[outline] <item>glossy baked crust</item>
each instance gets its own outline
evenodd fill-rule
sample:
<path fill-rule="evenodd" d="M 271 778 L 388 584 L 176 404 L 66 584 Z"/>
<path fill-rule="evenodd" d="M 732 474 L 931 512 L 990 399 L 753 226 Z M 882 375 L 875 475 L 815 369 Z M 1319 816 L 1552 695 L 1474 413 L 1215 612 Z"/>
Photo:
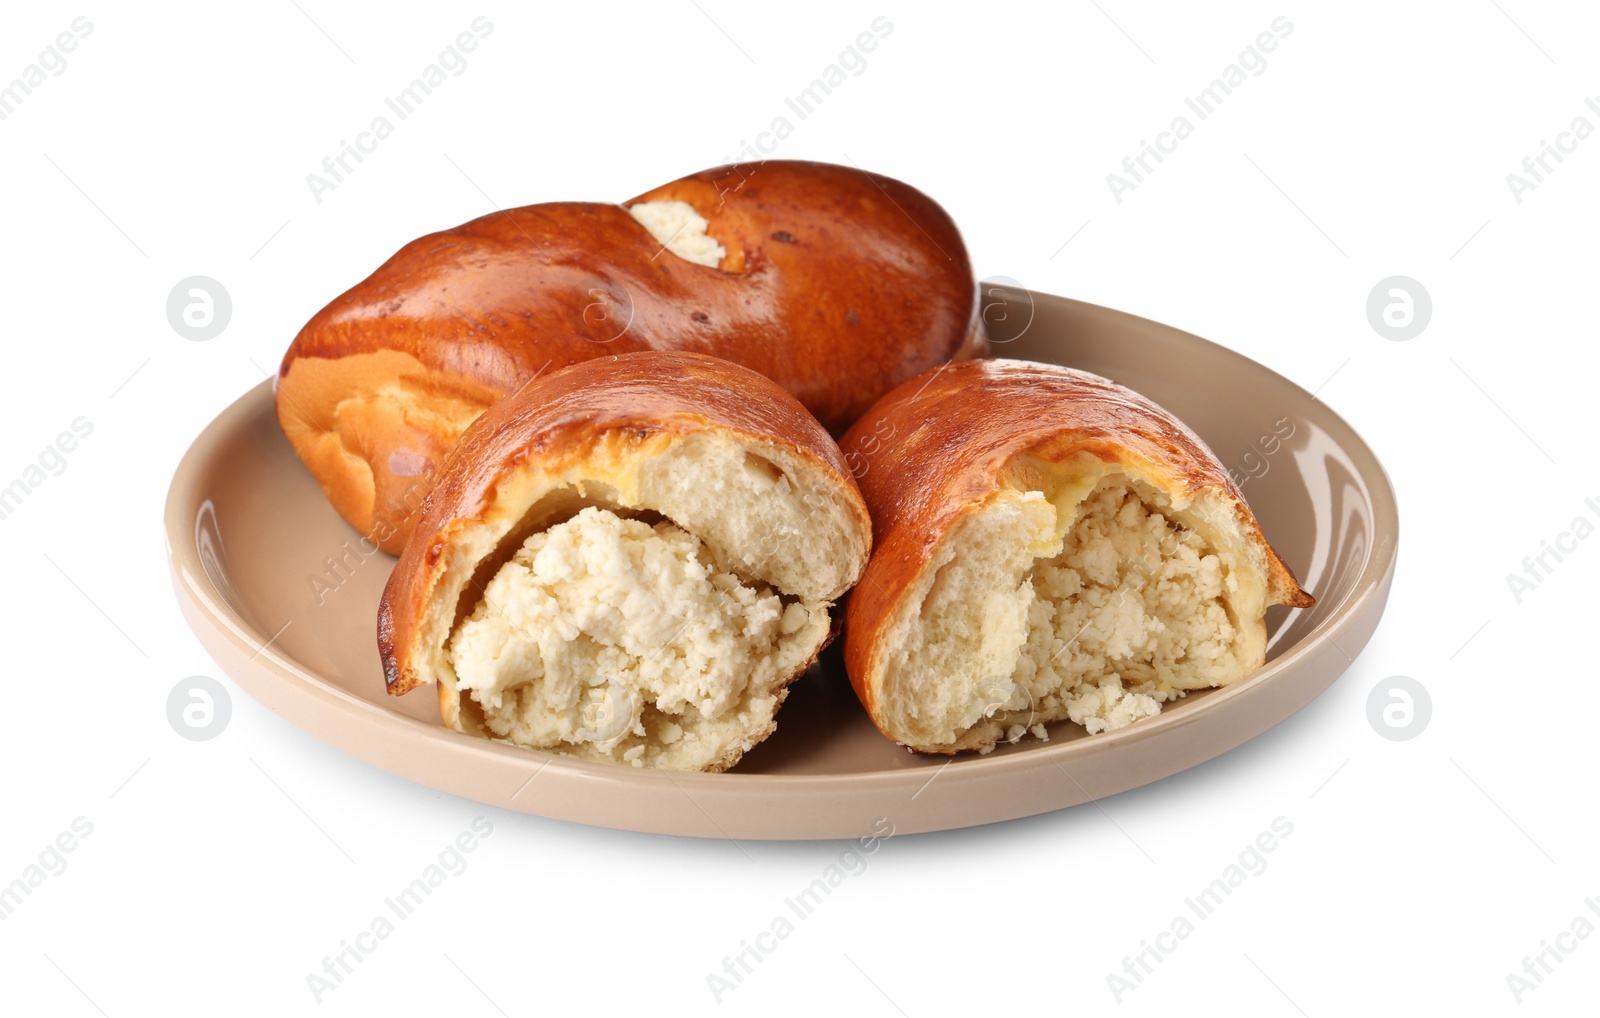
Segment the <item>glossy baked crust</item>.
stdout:
<path fill-rule="evenodd" d="M 283 430 L 341 515 L 386 551 L 399 552 L 436 469 L 476 415 L 540 373 L 599 356 L 651 349 L 704 352 L 743 364 L 780 383 L 837 435 L 893 386 L 940 362 L 984 353 L 975 283 L 962 240 L 950 217 L 932 199 L 901 182 L 848 167 L 794 160 L 706 169 L 628 201 L 686 201 L 710 222 L 708 233 L 728 252 L 717 269 L 689 262 L 664 249 L 620 204 L 550 203 L 505 210 L 414 241 L 308 321 L 284 357 L 277 382 L 277 411 Z"/>
<path fill-rule="evenodd" d="M 571 513 L 575 494 L 631 508 L 658 508 L 640 502 L 639 475 L 644 464 L 692 435 L 707 433 L 736 442 L 782 468 L 798 488 L 819 494 L 818 517 L 841 521 L 837 574 L 782 575 L 794 553 L 778 544 L 770 561 L 752 565 L 756 578 L 794 594 L 798 585 L 812 587 L 799 596 L 814 603 L 831 602 L 846 592 L 865 566 L 872 539 L 867 511 L 834 440 L 794 398 L 765 378 L 731 363 L 697 354 L 644 352 L 593 360 L 544 376 L 488 410 L 471 428 L 445 462 L 415 530 L 385 588 L 378 616 L 378 642 L 389 692 L 398 695 L 428 682 L 439 682 L 443 720 L 460 731 L 475 731 L 471 718 L 465 715 L 445 658 L 445 645 L 465 606 L 478 598 L 490 572 L 528 534 L 548 521 L 536 517 L 555 501 Z"/>
<path fill-rule="evenodd" d="M 845 661 L 854 688 L 877 723 L 875 698 L 885 663 L 878 658 L 885 634 L 906 622 L 908 593 L 921 581 L 941 539 L 1000 488 L 1039 490 L 1053 482 L 1048 476 L 1084 453 L 1116 466 L 1161 490 L 1179 506 L 1203 500 L 1237 533 L 1266 578 L 1266 603 L 1305 607 L 1314 603 L 1270 546 L 1225 467 L 1188 427 L 1145 397 L 1099 376 L 1049 364 L 997 359 L 950 364 L 900 386 L 868 411 L 840 442 L 872 515 L 875 543 L 869 566 L 848 600 L 845 622 Z"/>

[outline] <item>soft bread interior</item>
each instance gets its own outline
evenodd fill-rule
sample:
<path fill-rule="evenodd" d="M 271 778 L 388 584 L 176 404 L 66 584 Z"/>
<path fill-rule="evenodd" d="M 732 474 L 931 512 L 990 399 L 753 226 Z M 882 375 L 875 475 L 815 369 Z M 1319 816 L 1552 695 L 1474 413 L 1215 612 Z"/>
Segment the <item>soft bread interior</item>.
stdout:
<path fill-rule="evenodd" d="M 480 550 L 470 579 L 459 581 L 453 609 L 439 616 L 434 667 L 446 722 L 467 731 L 589 759 L 679 770 L 724 769 L 770 733 L 788 683 L 809 665 L 829 637 L 831 603 L 860 575 L 870 540 L 841 482 L 788 449 L 703 431 L 676 438 L 659 437 L 649 451 L 614 456 L 603 448 L 570 474 L 554 477 L 538 472 L 513 477 L 496 501 L 507 509 L 457 540 Z"/>
<path fill-rule="evenodd" d="M 713 268 L 717 268 L 728 252 L 708 233 L 709 223 L 689 202 L 664 200 L 634 203 L 628 210 L 632 217 L 650 233 L 667 251 L 687 261 Z"/>
<path fill-rule="evenodd" d="M 762 446 L 705 430 L 679 438 L 666 453 L 642 459 L 637 472 L 637 502 L 660 512 L 703 539 L 720 568 L 765 582 L 809 602 L 836 600 L 858 579 L 871 544 L 841 483 L 784 446 Z"/>
<path fill-rule="evenodd" d="M 1156 714 L 1162 704 L 1195 689 L 1226 685 L 1258 669 L 1264 660 L 1266 576 L 1260 553 L 1244 538 L 1234 507 L 1205 497 L 1177 506 L 1163 491 L 1115 468 L 1060 471 L 1044 490 L 1001 489 L 968 515 L 942 540 L 921 592 L 915 592 L 882 655 L 878 710 L 900 742 L 932 751 L 984 750 L 1031 732 L 1044 738 L 1046 724 L 1069 719 L 1096 733 Z"/>

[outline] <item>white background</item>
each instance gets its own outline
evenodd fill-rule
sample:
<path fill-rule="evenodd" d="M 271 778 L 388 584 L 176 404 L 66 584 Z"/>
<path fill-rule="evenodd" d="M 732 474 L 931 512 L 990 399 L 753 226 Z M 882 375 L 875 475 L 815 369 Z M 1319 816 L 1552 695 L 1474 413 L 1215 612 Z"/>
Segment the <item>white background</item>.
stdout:
<path fill-rule="evenodd" d="M 505 813 L 397 780 L 304 736 L 228 684 L 183 624 L 171 592 L 159 523 L 168 478 L 189 441 L 217 412 L 271 371 L 302 321 L 410 238 L 504 206 L 556 199 L 616 200 L 730 156 L 785 114 L 795 130 L 772 155 L 856 162 L 932 193 L 961 223 L 978 272 L 1146 315 L 1224 342 L 1314 390 L 1372 442 L 1399 490 L 1403 538 L 1390 611 L 1368 649 L 1325 696 L 1259 740 L 1181 776 L 1088 807 L 984 829 L 892 839 L 719 1006 L 731 1013 L 1191 1013 L 1340 1015 L 1368 1009 L 1490 1014 L 1519 1007 L 1506 980 L 1597 898 L 1591 707 L 1599 539 L 1587 541 L 1519 604 L 1505 579 L 1600 499 L 1593 415 L 1598 138 L 1588 139 L 1518 204 L 1505 178 L 1572 122 L 1600 92 L 1593 7 L 1528 0 L 1419 5 L 1065 3 L 1030 10 L 991 1 L 950 18 L 911 4 L 749 6 L 714 0 L 615 10 L 599 4 L 345 7 L 324 0 L 250 5 L 8 5 L 0 37 L 0 81 L 18 73 L 81 14 L 94 30 L 0 126 L 0 275 L 8 318 L 0 478 L 9 483 L 77 416 L 95 430 L 0 528 L 8 547 L 5 642 L 14 709 L 4 737 L 0 885 L 18 876 L 78 816 L 94 831 L 0 927 L 0 1008 L 14 1014 L 567 1013 L 714 1009 L 707 978 L 837 857 L 841 844 L 734 844 L 616 833 Z M 494 829 L 456 876 L 319 1005 L 305 979 L 479 815 Z M 305 179 L 481 13 L 494 29 L 454 76 L 319 205 Z M 1293 34 L 1145 183 L 1115 202 L 1105 178 L 1281 15 Z M 1279 816 L 1294 829 L 1248 881 L 1119 1003 L 1106 981 Z M 168 690 L 193 674 L 216 674 L 234 694 L 232 724 L 213 742 L 180 740 L 164 713 Z M 233 295 L 233 321 L 217 340 L 190 343 L 168 326 L 163 303 L 176 281 L 213 276 Z M 1369 326 L 1364 305 L 1375 282 L 1398 273 L 1423 282 L 1435 311 L 1419 338 L 1393 343 Z M 1432 722 L 1411 742 L 1382 739 L 1367 722 L 1368 693 L 1393 675 L 1413 676 L 1432 694 Z M 1593 936 L 1521 1001 L 1526 1013 L 1569 1014 L 1600 992 L 1600 935 Z M 881 15 L 894 27 L 865 64 L 801 123 L 784 106 Z"/>

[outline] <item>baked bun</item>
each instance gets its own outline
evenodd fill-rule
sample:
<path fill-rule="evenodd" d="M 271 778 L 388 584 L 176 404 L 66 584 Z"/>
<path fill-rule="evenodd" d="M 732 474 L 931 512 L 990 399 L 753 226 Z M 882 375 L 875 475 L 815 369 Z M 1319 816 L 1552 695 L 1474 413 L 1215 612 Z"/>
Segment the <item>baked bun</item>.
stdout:
<path fill-rule="evenodd" d="M 1313 604 L 1266 541 L 1227 471 L 1194 433 L 1153 402 L 1104 378 L 1047 364 L 992 359 L 952 365 L 900 386 L 871 409 L 844 437 L 842 446 L 871 512 L 876 542 L 868 569 L 850 597 L 845 621 L 845 660 L 854 689 L 881 732 L 903 745 L 931 754 L 985 749 L 1066 718 L 1099 732 L 1158 712 L 1160 704 L 1191 690 L 1234 683 L 1265 663 L 1267 606 Z"/>
<path fill-rule="evenodd" d="M 541 377 L 481 415 L 444 463 L 381 601 L 377 634 L 390 694 L 437 682 L 443 720 L 459 731 L 589 759 L 681 770 L 723 770 L 772 732 L 786 689 L 831 638 L 830 608 L 864 570 L 872 539 L 867 511 L 832 438 L 792 396 L 761 375 L 724 361 L 693 353 L 646 352 L 594 359 Z"/>
<path fill-rule="evenodd" d="M 542 372 L 600 356 L 643 350 L 689 350 L 719 356 L 758 371 L 790 391 L 836 436 L 893 386 L 937 363 L 983 352 L 975 279 L 957 228 L 936 202 L 903 183 L 848 167 L 793 160 L 703 170 L 625 203 L 550 203 L 505 210 L 412 242 L 307 322 L 286 354 L 278 374 L 277 409 L 282 429 L 340 514 L 385 551 L 399 553 L 439 464 L 476 415 Z"/>

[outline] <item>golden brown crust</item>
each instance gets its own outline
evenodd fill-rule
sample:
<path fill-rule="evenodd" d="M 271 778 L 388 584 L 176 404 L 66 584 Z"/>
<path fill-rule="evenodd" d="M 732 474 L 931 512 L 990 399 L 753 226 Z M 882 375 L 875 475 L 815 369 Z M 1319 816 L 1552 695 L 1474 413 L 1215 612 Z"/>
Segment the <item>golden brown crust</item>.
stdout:
<path fill-rule="evenodd" d="M 343 516 L 389 552 L 402 547 L 415 509 L 448 449 L 476 414 L 542 372 L 599 356 L 649 349 L 707 352 L 750 367 L 790 390 L 836 435 L 892 386 L 939 362 L 983 353 L 975 282 L 960 235 L 943 208 L 907 184 L 852 168 L 794 160 L 703 170 L 630 201 L 686 200 L 711 222 L 708 231 L 728 252 L 719 269 L 693 264 L 665 251 L 621 204 L 552 203 L 505 210 L 409 243 L 368 277 L 317 313 L 299 333 L 279 369 L 278 415 L 287 436 Z"/>
<path fill-rule="evenodd" d="M 630 465 L 664 450 L 680 437 L 702 430 L 740 436 L 789 451 L 814 469 L 846 500 L 859 532 L 863 559 L 870 542 L 870 520 L 836 443 L 796 399 L 765 377 L 721 359 L 690 353 L 643 352 L 596 359 L 545 375 L 493 406 L 473 424 L 439 470 L 437 482 L 418 515 L 416 528 L 385 588 L 379 609 L 378 641 L 389 692 L 398 695 L 434 679 L 425 658 L 436 649 L 427 643 L 445 635 L 427 621 L 438 597 L 456 596 L 440 584 L 447 573 L 470 574 L 480 563 L 463 560 L 453 537 L 503 511 L 516 481 L 533 474 L 622 481 Z"/>
<path fill-rule="evenodd" d="M 1163 481 L 1165 491 L 1193 495 L 1208 489 L 1224 493 L 1265 555 L 1270 603 L 1304 607 L 1315 603 L 1268 544 L 1225 467 L 1189 428 L 1145 397 L 1096 375 L 1048 364 L 998 359 L 947 364 L 901 385 L 873 406 L 841 440 L 842 450 L 872 515 L 875 543 L 869 566 L 848 600 L 845 619 L 845 662 L 858 696 L 875 719 L 870 657 L 881 633 L 893 624 L 894 609 L 927 568 L 938 543 L 962 517 L 1005 486 L 1033 487 L 1024 475 L 1028 461 L 1052 463 L 1085 453 Z"/>

